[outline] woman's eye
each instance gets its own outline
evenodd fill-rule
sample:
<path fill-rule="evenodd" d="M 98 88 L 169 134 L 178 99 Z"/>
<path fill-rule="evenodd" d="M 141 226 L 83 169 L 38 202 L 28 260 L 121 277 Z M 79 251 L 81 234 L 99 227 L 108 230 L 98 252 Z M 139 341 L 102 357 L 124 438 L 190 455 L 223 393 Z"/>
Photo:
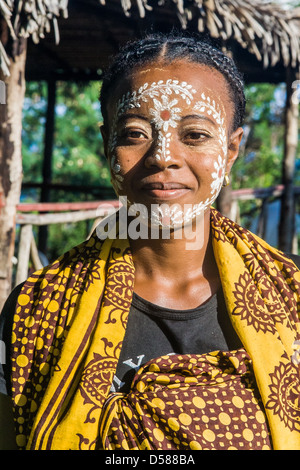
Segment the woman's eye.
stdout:
<path fill-rule="evenodd" d="M 123 139 L 127 139 L 133 141 L 138 141 L 143 140 L 148 138 L 148 136 L 146 132 L 141 130 L 130 129 L 126 129 L 122 132 L 120 137 Z"/>
<path fill-rule="evenodd" d="M 146 137 L 144 133 L 140 131 L 129 131 L 128 134 L 129 137 L 133 138 L 138 139 Z"/>
<path fill-rule="evenodd" d="M 209 134 L 202 131 L 190 131 L 186 133 L 185 133 L 183 137 L 183 140 L 196 143 L 198 142 L 202 142 L 210 138 L 210 136 Z"/>

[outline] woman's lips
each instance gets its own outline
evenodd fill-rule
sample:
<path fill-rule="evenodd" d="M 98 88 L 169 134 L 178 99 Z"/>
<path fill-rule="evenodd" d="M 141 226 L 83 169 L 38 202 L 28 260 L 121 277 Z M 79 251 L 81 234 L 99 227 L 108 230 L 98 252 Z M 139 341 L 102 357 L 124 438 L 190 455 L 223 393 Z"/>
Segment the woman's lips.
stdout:
<path fill-rule="evenodd" d="M 187 193 L 190 189 L 185 185 L 180 183 L 170 182 L 163 183 L 161 182 L 154 182 L 152 183 L 147 183 L 142 186 L 142 190 L 146 192 L 148 196 L 152 197 L 156 199 L 173 199 L 181 196 Z"/>

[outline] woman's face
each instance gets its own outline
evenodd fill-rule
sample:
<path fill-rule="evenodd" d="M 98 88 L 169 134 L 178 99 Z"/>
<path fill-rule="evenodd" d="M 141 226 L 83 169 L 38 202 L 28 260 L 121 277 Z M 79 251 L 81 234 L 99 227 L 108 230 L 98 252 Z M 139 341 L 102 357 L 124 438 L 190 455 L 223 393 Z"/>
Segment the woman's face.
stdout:
<path fill-rule="evenodd" d="M 215 200 L 221 189 L 225 173 L 229 171 L 237 155 L 242 132 L 241 128 L 231 133 L 234 105 L 230 99 L 226 80 L 220 73 L 209 67 L 180 60 L 165 66 L 155 62 L 137 70 L 130 77 L 119 84 L 108 104 L 108 122 L 103 132 L 107 157 L 110 164 L 114 188 L 119 196 L 126 196 L 128 204 L 143 204 L 151 215 L 153 207 L 167 206 L 172 207 L 168 221 L 170 226 L 188 222 L 208 209 Z M 153 219 L 158 223 L 163 225 L 164 214 L 160 210 Z"/>

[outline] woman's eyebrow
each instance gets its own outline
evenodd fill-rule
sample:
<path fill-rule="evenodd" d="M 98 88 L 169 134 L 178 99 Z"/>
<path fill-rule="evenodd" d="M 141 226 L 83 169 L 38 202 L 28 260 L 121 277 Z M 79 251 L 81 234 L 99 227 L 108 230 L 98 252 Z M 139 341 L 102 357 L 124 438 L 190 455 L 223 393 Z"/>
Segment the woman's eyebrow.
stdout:
<path fill-rule="evenodd" d="M 147 122 L 149 122 L 149 118 L 146 116 L 141 114 L 135 113 L 126 113 L 128 114 L 123 114 L 118 117 L 117 124 L 122 123 L 127 120 L 130 119 L 139 119 L 143 120 Z"/>
<path fill-rule="evenodd" d="M 190 114 L 192 115 L 187 115 L 182 117 L 181 120 L 182 121 L 186 120 L 191 119 L 205 120 L 210 122 L 211 123 L 216 126 L 217 124 L 217 122 L 213 119 L 205 115 L 199 114 Z"/>

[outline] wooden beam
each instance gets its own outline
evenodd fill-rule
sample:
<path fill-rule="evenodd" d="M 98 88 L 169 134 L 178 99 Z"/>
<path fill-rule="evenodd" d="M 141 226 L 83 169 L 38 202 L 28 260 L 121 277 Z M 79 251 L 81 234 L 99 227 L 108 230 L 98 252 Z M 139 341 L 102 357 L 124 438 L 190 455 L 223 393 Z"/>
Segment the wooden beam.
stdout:
<path fill-rule="evenodd" d="M 298 141 L 298 129 L 299 107 L 299 102 L 295 98 L 293 84 L 299 76 L 294 69 L 288 68 L 286 80 L 287 93 L 286 104 L 285 126 L 284 149 L 284 155 L 282 167 L 282 183 L 284 187 L 281 204 L 281 211 L 279 229 L 279 248 L 286 253 L 293 253 L 293 241 L 295 229 L 295 202 L 294 197 L 295 193 L 294 188 L 295 163 Z"/>
<path fill-rule="evenodd" d="M 52 170 L 53 162 L 52 164 L 53 150 L 54 137 L 55 125 L 55 115 L 56 93 L 56 81 L 52 80 L 47 82 L 48 92 L 48 97 L 47 110 L 45 131 L 44 146 L 44 151 L 43 166 L 42 171 L 43 183 L 41 193 L 41 202 L 48 202 L 49 200 L 50 190 L 48 186 L 52 180 Z"/>
<path fill-rule="evenodd" d="M 50 198 L 50 193 L 49 184 L 51 184 L 52 177 L 53 157 L 53 149 L 55 125 L 55 115 L 56 93 L 56 81 L 50 79 L 48 82 L 48 100 L 45 131 L 44 150 L 43 166 L 42 171 L 43 183 L 41 191 L 41 196 L 40 198 L 41 202 L 49 202 Z M 46 226 L 39 228 L 38 243 L 38 247 L 41 252 L 46 253 L 47 245 L 48 230 Z"/>
<path fill-rule="evenodd" d="M 116 208 L 120 207 L 120 200 L 106 200 L 104 201 L 97 201 L 77 202 L 69 203 L 65 202 L 47 203 L 21 203 L 17 205 L 17 210 L 20 212 L 52 212 L 75 211 L 80 210 L 99 209 L 107 207 L 112 206 Z"/>
<path fill-rule="evenodd" d="M 218 197 L 216 201 L 216 206 L 218 211 L 225 216 L 230 218 L 232 206 L 232 189 L 231 185 L 222 188 Z"/>
<path fill-rule="evenodd" d="M 89 210 L 59 213 L 35 214 L 22 214 L 18 213 L 16 219 L 17 224 L 25 225 L 29 224 L 39 226 L 48 226 L 49 224 L 53 224 L 74 223 L 85 220 L 96 219 L 100 217 L 104 217 L 116 211 L 116 208 L 112 206 L 108 208 Z"/>

